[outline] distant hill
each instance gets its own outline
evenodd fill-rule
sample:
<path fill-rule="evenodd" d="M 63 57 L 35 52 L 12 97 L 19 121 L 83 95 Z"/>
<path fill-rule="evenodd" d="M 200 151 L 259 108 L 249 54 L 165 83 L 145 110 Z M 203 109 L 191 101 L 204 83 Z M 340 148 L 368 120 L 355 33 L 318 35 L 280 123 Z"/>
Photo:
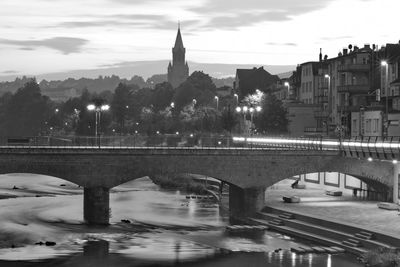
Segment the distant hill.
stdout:
<path fill-rule="evenodd" d="M 77 70 L 65 72 L 41 74 L 42 75 L 35 75 L 38 81 L 44 80 L 64 80 L 70 78 L 80 79 L 81 78 L 96 78 L 100 76 L 111 76 L 115 75 L 124 78 L 130 78 L 135 75 L 140 76 L 146 79 L 155 74 L 162 73 L 166 73 L 169 60 L 161 60 L 157 61 L 144 61 L 126 62 L 102 66 L 96 69 L 82 70 Z M 230 64 L 202 63 L 194 62 L 188 61 L 190 73 L 197 70 L 202 71 L 216 78 L 223 78 L 233 76 L 235 76 L 236 70 L 239 68 L 244 69 L 262 66 L 258 64 Z M 278 74 L 296 69 L 294 65 L 264 65 L 264 69 L 265 69 L 272 74 Z M 0 76 L 0 81 L 13 81 L 18 75 L 10 75 L 8 76 Z M 34 76 L 32 75 L 26 74 L 26 76 Z"/>
<path fill-rule="evenodd" d="M 39 75 L 35 76 L 39 83 L 43 93 L 56 101 L 64 101 L 72 97 L 79 96 L 83 89 L 87 89 L 91 92 L 95 92 L 99 93 L 106 90 L 113 91 L 117 86 L 121 82 L 128 84 L 137 84 L 140 88 L 147 87 L 153 87 L 155 84 L 167 81 L 166 67 L 169 61 L 166 60 L 162 61 L 127 62 L 98 69 L 90 70 L 79 70 L 62 73 L 54 73 Z M 196 71 L 202 71 L 210 75 L 217 87 L 229 86 L 232 87 L 237 68 L 246 69 L 252 69 L 255 65 L 214 64 L 189 62 L 190 72 Z M 33 76 L 20 78 L 14 76 L 0 77 L 0 95 L 6 92 L 14 92 L 21 87 Z M 283 70 L 289 70 L 295 67 L 289 66 L 264 66 L 272 73 L 279 73 Z M 12 81 L 1 82 L 1 80 L 12 79 Z M 146 81 L 143 77 L 147 78 Z"/>

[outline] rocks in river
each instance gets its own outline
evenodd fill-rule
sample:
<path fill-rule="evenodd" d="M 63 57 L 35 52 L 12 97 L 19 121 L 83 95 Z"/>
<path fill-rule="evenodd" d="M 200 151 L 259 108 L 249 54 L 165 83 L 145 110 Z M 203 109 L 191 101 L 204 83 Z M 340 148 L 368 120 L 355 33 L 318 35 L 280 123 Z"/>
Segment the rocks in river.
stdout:
<path fill-rule="evenodd" d="M 65 187 L 67 185 L 65 184 L 60 184 L 61 187 Z"/>
<path fill-rule="evenodd" d="M 40 242 L 36 242 L 35 245 L 44 245 L 45 243 L 41 241 Z"/>
<path fill-rule="evenodd" d="M 275 249 L 274 252 L 277 253 L 281 251 L 283 249 L 279 248 L 277 249 Z"/>
<path fill-rule="evenodd" d="M 130 224 L 132 222 L 130 220 L 126 219 L 122 219 L 121 222 Z"/>
<path fill-rule="evenodd" d="M 19 189 L 21 188 L 18 188 L 18 187 L 14 185 L 12 189 L 14 190 Z"/>

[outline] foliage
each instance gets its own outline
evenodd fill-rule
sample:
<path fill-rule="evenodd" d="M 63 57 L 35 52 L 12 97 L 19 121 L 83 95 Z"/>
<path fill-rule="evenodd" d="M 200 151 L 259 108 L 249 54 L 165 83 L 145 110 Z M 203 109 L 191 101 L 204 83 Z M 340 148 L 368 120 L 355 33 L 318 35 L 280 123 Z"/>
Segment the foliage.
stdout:
<path fill-rule="evenodd" d="M 40 88 L 35 79 L 30 80 L 11 97 L 6 105 L 3 124 L 4 123 L 5 134 L 11 136 L 29 136 L 41 134 L 42 129 L 45 125 L 46 120 L 49 116 L 50 112 L 49 104 L 50 102 L 49 98 L 41 94 Z"/>
<path fill-rule="evenodd" d="M 221 125 L 223 129 L 229 132 L 231 132 L 238 123 L 239 122 L 237 117 L 233 111 L 233 109 L 232 111 L 229 105 L 227 110 L 226 108 L 222 113 L 221 118 Z"/>
<path fill-rule="evenodd" d="M 268 134 L 279 134 L 286 133 L 288 124 L 287 114 L 287 110 L 283 106 L 282 102 L 276 98 L 273 94 L 264 94 L 261 103 L 262 108 L 261 113 L 254 117 L 254 122 L 256 129 L 257 127 L 258 132 L 262 132 Z"/>
<path fill-rule="evenodd" d="M 152 90 L 152 94 L 151 98 L 150 103 L 155 111 L 159 111 L 164 109 L 170 106 L 174 93 L 174 91 L 172 85 L 167 82 L 162 82 L 164 83 L 156 84 L 154 90 Z"/>
<path fill-rule="evenodd" d="M 244 98 L 241 102 L 245 105 L 249 107 L 252 106 L 259 106 L 263 103 L 262 102 L 264 95 L 264 93 L 257 89 L 256 90 L 254 94 L 250 94 L 245 97 Z"/>
<path fill-rule="evenodd" d="M 129 106 L 131 102 L 132 93 L 127 85 L 122 83 L 119 83 L 119 84 L 115 90 L 114 93 L 111 104 L 111 111 L 116 122 L 121 132 L 125 130 L 125 121 L 127 117 Z"/>
<path fill-rule="evenodd" d="M 378 249 L 376 250 L 368 251 L 363 255 L 363 259 L 365 263 L 366 263 L 370 266 L 385 266 L 383 267 L 398 266 L 400 263 L 400 256 L 399 252 L 391 250 L 392 249 Z"/>
<path fill-rule="evenodd" d="M 209 75 L 202 73 L 204 72 L 195 71 L 190 75 L 186 81 L 179 86 L 176 90 L 173 99 L 174 104 L 175 102 L 175 108 L 180 111 L 184 107 L 195 99 L 198 106 L 209 105 L 213 103 L 216 92 L 216 87 L 212 81 Z"/>

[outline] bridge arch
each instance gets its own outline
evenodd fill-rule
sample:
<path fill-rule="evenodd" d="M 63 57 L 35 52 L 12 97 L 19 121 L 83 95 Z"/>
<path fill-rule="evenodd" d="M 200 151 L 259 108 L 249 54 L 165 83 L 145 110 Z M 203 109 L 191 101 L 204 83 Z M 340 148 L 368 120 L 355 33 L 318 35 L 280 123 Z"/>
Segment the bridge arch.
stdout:
<path fill-rule="evenodd" d="M 119 149 L 106 148 L 102 149 L 34 148 L 22 148 L 18 149 L 0 150 L 0 173 L 37 173 L 61 178 L 84 187 L 85 210 L 92 212 L 89 217 L 85 216 L 90 221 L 108 222 L 109 189 L 139 177 L 150 176 L 157 174 L 190 173 L 198 173 L 218 179 L 230 184 L 232 198 L 241 203 L 236 213 L 256 211 L 262 201 L 261 196 L 265 188 L 287 178 L 300 174 L 318 172 L 337 172 L 344 173 L 370 181 L 375 181 L 393 188 L 393 176 L 396 172 L 391 162 L 361 160 L 354 158 L 346 158 L 339 155 L 335 152 L 325 151 L 272 151 L 257 149 L 209 149 L 179 148 L 173 149 L 153 148 Z M 248 206 L 256 206 L 250 210 Z"/>

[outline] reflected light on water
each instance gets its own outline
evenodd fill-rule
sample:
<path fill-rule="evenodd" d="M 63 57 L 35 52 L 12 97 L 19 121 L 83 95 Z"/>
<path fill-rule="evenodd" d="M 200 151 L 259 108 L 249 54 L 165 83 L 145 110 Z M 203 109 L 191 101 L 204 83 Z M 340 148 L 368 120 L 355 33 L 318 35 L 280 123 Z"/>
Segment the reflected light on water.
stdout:
<path fill-rule="evenodd" d="M 328 254 L 327 261 L 327 265 L 325 266 L 330 267 L 331 267 L 332 263 L 331 262 L 331 254 Z"/>
<path fill-rule="evenodd" d="M 313 258 L 313 254 L 309 253 L 311 254 L 308 254 L 308 257 L 309 267 L 312 267 Z"/>
<path fill-rule="evenodd" d="M 292 252 L 291 255 L 292 263 L 292 267 L 295 267 L 296 265 L 296 253 Z"/>

